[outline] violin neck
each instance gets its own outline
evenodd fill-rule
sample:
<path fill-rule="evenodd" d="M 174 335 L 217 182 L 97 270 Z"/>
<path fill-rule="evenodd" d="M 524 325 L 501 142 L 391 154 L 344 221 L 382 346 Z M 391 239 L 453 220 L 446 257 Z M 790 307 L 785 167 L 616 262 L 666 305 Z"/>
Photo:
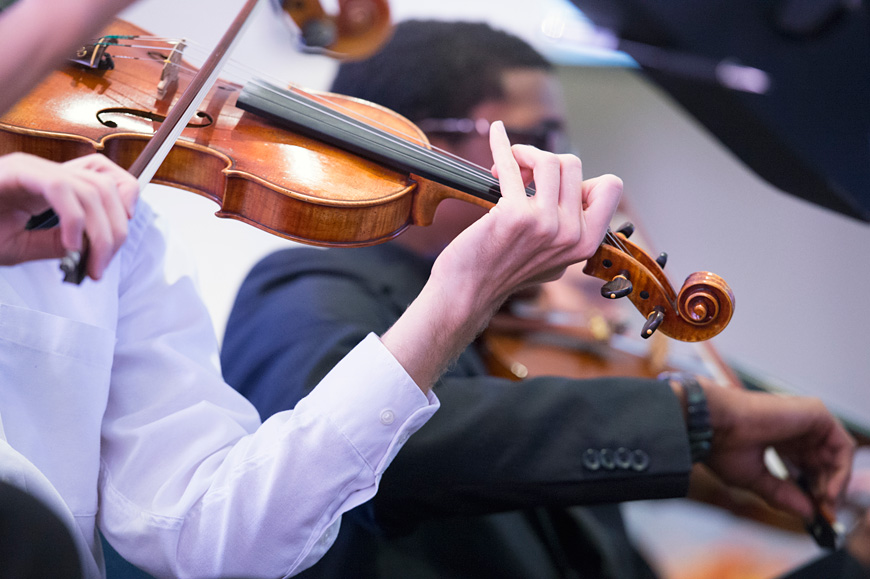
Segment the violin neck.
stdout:
<path fill-rule="evenodd" d="M 350 152 L 398 171 L 414 174 L 495 204 L 501 196 L 498 185 L 489 173 L 476 166 L 402 138 L 342 113 L 337 110 L 291 91 L 260 81 L 253 81 L 245 86 L 238 97 L 237 106 L 241 109 L 268 119 L 291 130 Z"/>

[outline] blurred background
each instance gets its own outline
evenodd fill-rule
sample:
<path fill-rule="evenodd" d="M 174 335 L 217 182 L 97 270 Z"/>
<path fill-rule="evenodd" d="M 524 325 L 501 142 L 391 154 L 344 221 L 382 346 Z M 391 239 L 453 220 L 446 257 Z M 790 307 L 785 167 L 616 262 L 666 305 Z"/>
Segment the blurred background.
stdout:
<path fill-rule="evenodd" d="M 867 62 L 870 40 L 866 5 L 856 2 L 756 2 L 777 9 L 776 46 L 761 41 L 769 23 L 734 16 L 740 8 L 728 3 L 679 10 L 675 1 L 658 11 L 654 3 L 645 4 L 549 0 L 391 0 L 393 20 L 412 18 L 483 20 L 522 36 L 557 64 L 565 89 L 572 142 L 588 176 L 614 172 L 625 181 L 625 199 L 649 253 L 668 252 L 667 272 L 677 290 L 689 273 L 707 269 L 725 278 L 736 296 L 736 310 L 728 329 L 711 341 L 716 351 L 732 368 L 769 388 L 817 396 L 860 432 L 870 431 L 870 350 L 866 336 L 870 322 L 870 240 L 868 176 L 870 172 L 870 98 L 843 100 L 867 86 L 867 79 L 836 51 L 820 52 L 858 23 L 857 65 Z M 716 577 L 770 577 L 821 552 L 808 536 L 745 521 L 725 511 L 686 500 L 630 504 L 625 511 L 633 530 L 665 578 Z M 234 221 L 214 219 L 215 204 L 187 192 L 151 184 L 144 195 L 164 217 L 178 244 L 178 268 L 194 262 L 219 340 L 236 291 L 248 269 L 267 252 L 293 244 Z M 327 89 L 337 64 L 332 58 L 301 52 L 298 32 L 288 20 L 264 2 L 235 51 L 232 72 L 251 69 L 261 76 L 314 89 Z M 121 16 L 156 35 L 188 38 L 185 59 L 199 65 L 244 3 L 240 0 L 142 0 Z M 630 333 L 637 334 L 643 319 L 629 318 Z M 818 120 L 833 112 L 831 131 Z M 706 19 L 708 29 L 693 28 L 693 21 Z M 779 133 L 783 126 L 796 128 L 797 135 Z M 797 116 L 775 119 L 781 110 Z M 720 40 L 713 49 L 704 43 L 712 38 Z"/>

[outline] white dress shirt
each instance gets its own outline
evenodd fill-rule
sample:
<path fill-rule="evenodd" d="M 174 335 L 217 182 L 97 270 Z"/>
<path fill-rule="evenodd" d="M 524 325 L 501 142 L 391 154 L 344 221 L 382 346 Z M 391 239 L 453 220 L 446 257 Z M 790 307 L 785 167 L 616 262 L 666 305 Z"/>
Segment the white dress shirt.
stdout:
<path fill-rule="evenodd" d="M 373 334 L 364 340 L 294 410 L 275 415 L 261 425 L 256 410 L 220 378 L 216 340 L 208 316 L 189 276 L 170 277 L 164 265 L 165 241 L 148 206 L 140 202 L 127 241 L 99 283 L 88 279 L 80 286 L 62 283 L 56 259 L 0 268 L 0 476 L 27 488 L 63 512 L 85 554 L 86 577 L 104 575 L 97 526 L 123 556 L 154 575 L 174 577 L 282 577 L 302 570 L 320 558 L 334 540 L 341 514 L 373 497 L 380 476 L 406 440 L 436 411 L 437 398 L 423 393 Z"/>

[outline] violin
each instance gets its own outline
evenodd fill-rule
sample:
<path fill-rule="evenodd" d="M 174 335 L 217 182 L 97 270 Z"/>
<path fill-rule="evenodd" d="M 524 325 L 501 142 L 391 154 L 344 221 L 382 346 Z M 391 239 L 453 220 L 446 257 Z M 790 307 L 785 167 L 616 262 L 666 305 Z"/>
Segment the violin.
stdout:
<path fill-rule="evenodd" d="M 343 59 L 359 59 L 368 57 L 376 51 L 389 37 L 391 29 L 389 5 L 386 0 L 338 0 L 338 12 L 334 14 L 327 13 L 318 0 L 273 0 L 293 21 L 301 33 L 301 46 L 304 51 L 323 54 Z"/>
<path fill-rule="evenodd" d="M 363 246 L 390 240 L 412 225 L 431 225 L 438 203 L 447 197 L 491 208 L 500 198 L 498 184 L 489 171 L 432 148 L 421 130 L 407 119 L 378 105 L 335 94 L 314 93 L 257 80 L 244 85 L 218 80 L 207 86 L 202 73 L 216 69 L 214 53 L 199 72 L 182 59 L 183 42 L 154 41 L 142 29 L 117 20 L 100 39 L 82 48 L 70 64 L 52 74 L 0 119 L 0 155 L 19 150 L 60 162 L 98 151 L 140 178 L 140 186 L 150 181 L 194 192 L 218 203 L 218 217 L 234 218 L 281 237 L 308 244 L 328 246 Z M 657 331 L 685 341 L 705 340 L 723 330 L 733 313 L 733 295 L 724 280 L 706 272 L 690 276 L 680 293 L 674 292 L 662 271 L 662 265 L 627 240 L 627 229 L 609 233 L 596 254 L 587 263 L 588 274 L 607 280 L 601 294 L 612 299 L 627 296 L 646 318 L 644 338 Z M 166 158 L 149 172 L 144 165 L 155 158 L 160 147 Z"/>
<path fill-rule="evenodd" d="M 601 300 L 597 281 L 582 273 L 582 263 L 568 268 L 559 280 L 546 283 L 511 297 L 494 316 L 476 343 L 491 375 L 516 380 L 545 375 L 584 379 L 608 376 L 629 376 L 655 379 L 661 372 L 674 369 L 667 365 L 668 341 L 660 334 L 648 341 L 635 343 L 636 347 L 618 347 L 618 341 L 626 342 L 627 314 L 624 302 Z"/>

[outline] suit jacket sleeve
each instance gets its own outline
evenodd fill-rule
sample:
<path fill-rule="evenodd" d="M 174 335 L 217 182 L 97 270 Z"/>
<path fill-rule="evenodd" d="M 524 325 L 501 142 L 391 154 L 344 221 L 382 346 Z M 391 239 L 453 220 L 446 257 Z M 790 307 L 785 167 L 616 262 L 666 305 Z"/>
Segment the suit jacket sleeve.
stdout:
<path fill-rule="evenodd" d="M 682 496 L 686 493 L 691 465 L 685 428 L 679 405 L 668 386 L 649 380 L 613 378 L 581 381 L 555 377 L 532 379 L 519 383 L 483 375 L 477 355 L 468 351 L 436 387 L 442 409 L 407 442 L 383 477 L 378 494 L 370 505 L 380 526 L 399 529 L 429 517 L 495 512 L 544 505 L 552 506 Z M 330 251 L 295 249 L 273 255 L 257 266 L 243 286 L 228 324 L 222 359 L 226 379 L 252 401 L 264 417 L 295 405 L 344 354 L 369 332 L 384 333 L 420 288 L 402 288 L 401 271 L 375 267 L 361 250 Z"/>

